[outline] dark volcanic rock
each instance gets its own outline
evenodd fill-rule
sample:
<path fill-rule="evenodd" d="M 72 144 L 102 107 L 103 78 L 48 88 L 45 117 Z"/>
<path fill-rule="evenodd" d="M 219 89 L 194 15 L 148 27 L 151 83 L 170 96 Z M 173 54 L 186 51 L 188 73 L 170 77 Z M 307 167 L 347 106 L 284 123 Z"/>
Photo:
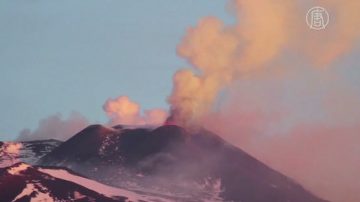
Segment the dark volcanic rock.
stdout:
<path fill-rule="evenodd" d="M 151 176 L 158 176 L 171 179 L 170 182 L 181 179 L 179 182 L 186 180 L 192 180 L 198 182 L 205 182 L 209 180 L 219 180 L 221 184 L 221 191 L 220 195 L 225 201 L 268 202 L 290 201 L 295 202 L 318 202 L 323 201 L 306 190 L 300 185 L 291 179 L 274 170 L 252 157 L 242 150 L 231 145 L 215 134 L 203 129 L 190 132 L 183 128 L 172 125 L 163 126 L 153 130 L 147 129 L 128 129 L 124 127 L 108 128 L 98 125 L 88 127 L 68 140 L 41 159 L 41 163 L 47 165 L 58 165 L 70 167 L 81 173 L 95 178 L 99 180 L 110 179 L 116 179 L 112 183 L 121 177 L 124 172 L 116 172 L 102 169 L 100 173 L 94 173 L 94 167 L 98 168 L 104 165 L 110 165 L 136 173 L 140 173 L 146 177 Z M 162 187 L 171 187 L 168 183 Z M 135 179 L 136 175 L 130 178 Z"/>
<path fill-rule="evenodd" d="M 0 169 L 0 199 L 5 202 L 10 201 L 14 201 L 18 202 L 23 201 L 92 201 L 115 202 L 115 201 L 122 202 L 126 201 L 126 197 L 114 199 L 105 196 L 87 188 L 72 182 L 57 178 L 55 178 L 50 175 L 41 172 L 37 169 L 28 165 L 22 163 L 18 163 L 10 167 Z"/>
<path fill-rule="evenodd" d="M 61 161 L 63 164 L 67 162 L 83 162 L 88 161 L 92 159 L 96 159 L 100 157 L 99 154 L 100 147 L 103 145 L 106 138 L 116 132 L 115 130 L 98 125 L 91 125 L 80 132 L 56 148 L 49 154 L 42 158 L 40 162 L 47 162 L 47 164 L 53 164 L 56 162 Z"/>

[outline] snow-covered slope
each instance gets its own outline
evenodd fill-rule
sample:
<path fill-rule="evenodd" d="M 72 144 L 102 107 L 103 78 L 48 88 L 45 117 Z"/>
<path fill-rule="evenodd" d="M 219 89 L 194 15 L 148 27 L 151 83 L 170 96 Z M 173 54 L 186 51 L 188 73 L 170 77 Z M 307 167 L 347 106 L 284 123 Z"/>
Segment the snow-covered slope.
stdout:
<path fill-rule="evenodd" d="M 107 186 L 95 181 L 79 176 L 68 170 L 56 168 L 34 167 L 24 163 L 18 163 L 10 167 L 0 169 L 0 198 L 2 202 L 13 201 L 73 201 L 77 200 L 82 201 L 92 201 L 111 202 L 115 201 L 122 202 L 142 202 L 146 201 L 151 202 L 161 202 L 174 201 L 169 199 L 156 196 L 152 196 L 123 189 Z"/>
<path fill-rule="evenodd" d="M 56 140 L 41 140 L 37 141 L 15 142 L 6 142 L 0 143 L 0 168 L 7 167 L 12 165 L 18 162 L 24 162 L 29 164 L 33 164 L 37 161 L 42 157 L 50 152 L 55 148 L 61 144 L 61 142 Z"/>

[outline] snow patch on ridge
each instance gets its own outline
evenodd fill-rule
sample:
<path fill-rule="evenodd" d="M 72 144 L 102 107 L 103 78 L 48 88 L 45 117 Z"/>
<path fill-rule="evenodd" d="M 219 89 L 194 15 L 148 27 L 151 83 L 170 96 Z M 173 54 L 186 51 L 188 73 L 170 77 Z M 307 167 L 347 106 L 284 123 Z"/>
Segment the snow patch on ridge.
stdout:
<path fill-rule="evenodd" d="M 35 191 L 36 194 L 35 197 L 31 197 L 31 198 L 30 202 L 36 202 L 43 201 L 50 202 L 54 202 L 54 199 L 47 193 L 43 193 L 38 190 L 35 186 L 34 184 L 30 183 L 26 185 L 26 186 L 23 190 L 13 201 L 15 201 L 22 198 L 23 197 L 32 195 Z"/>
<path fill-rule="evenodd" d="M 22 172 L 28 169 L 30 166 L 24 163 L 21 163 L 16 166 L 12 167 L 7 170 L 8 173 L 12 175 L 18 175 Z"/>
<path fill-rule="evenodd" d="M 16 163 L 23 162 L 32 165 L 36 163 L 36 161 L 51 151 L 61 143 L 55 140 L 42 140 L 40 141 L 17 142 L 4 142 L 0 147 L 0 168 L 3 168 L 11 166 Z"/>
<path fill-rule="evenodd" d="M 19 158 L 21 149 L 23 148 L 23 145 L 21 143 L 13 142 L 5 142 L 0 148 L 0 168 L 7 167 L 19 162 Z"/>
<path fill-rule="evenodd" d="M 96 192 L 104 195 L 105 196 L 115 198 L 113 197 L 122 196 L 127 197 L 128 202 L 129 201 L 152 201 L 163 202 L 168 201 L 161 198 L 143 195 L 134 192 L 119 188 L 117 188 L 105 185 L 95 181 L 82 177 L 74 175 L 65 170 L 61 169 L 51 169 L 39 168 L 38 170 L 51 176 L 57 178 L 72 182 L 87 188 Z"/>

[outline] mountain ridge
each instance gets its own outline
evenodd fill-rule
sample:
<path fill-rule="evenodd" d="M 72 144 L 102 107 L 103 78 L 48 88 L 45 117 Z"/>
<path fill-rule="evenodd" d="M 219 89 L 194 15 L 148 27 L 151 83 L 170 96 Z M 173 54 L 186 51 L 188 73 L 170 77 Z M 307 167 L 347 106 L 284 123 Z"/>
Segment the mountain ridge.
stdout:
<path fill-rule="evenodd" d="M 119 185 L 119 181 L 127 181 L 139 184 L 144 184 L 147 178 L 157 178 L 168 179 L 168 185 L 158 185 L 163 189 L 171 187 L 171 183 L 178 184 L 188 180 L 192 182 L 203 183 L 207 180 L 215 181 L 219 179 L 223 190 L 220 195 L 225 201 L 249 201 L 253 202 L 272 201 L 300 201 L 317 202 L 324 201 L 303 188 L 300 184 L 271 168 L 245 152 L 227 142 L 217 135 L 204 129 L 190 131 L 178 126 L 172 125 L 161 126 L 155 129 L 137 128 L 130 129 L 121 127 L 110 128 L 99 125 L 92 125 L 81 131 L 55 149 L 40 160 L 40 164 L 56 166 L 64 166 L 75 170 L 86 176 L 99 180 L 106 184 Z M 116 176 L 128 175 L 125 180 L 121 177 L 118 181 Z M 114 166 L 113 170 L 108 170 L 104 165 Z M 145 177 L 137 179 L 139 174 Z M 144 189 L 150 186 L 142 185 Z M 114 173 L 122 173 L 115 176 Z"/>
<path fill-rule="evenodd" d="M 1 201 L 12 201 L 16 202 L 25 201 L 90 201 L 113 202 L 138 202 L 143 201 L 156 202 L 164 202 L 168 200 L 154 196 L 153 196 L 108 186 L 83 177 L 72 171 L 65 168 L 57 168 L 33 166 L 23 163 L 17 163 L 9 167 L 0 168 L 0 197 Z"/>

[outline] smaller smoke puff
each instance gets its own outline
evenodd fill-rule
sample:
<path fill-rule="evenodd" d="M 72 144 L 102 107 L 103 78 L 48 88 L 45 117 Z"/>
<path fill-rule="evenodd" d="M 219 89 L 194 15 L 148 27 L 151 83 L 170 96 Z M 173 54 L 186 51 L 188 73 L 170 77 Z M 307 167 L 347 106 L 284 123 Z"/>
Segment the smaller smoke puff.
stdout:
<path fill-rule="evenodd" d="M 166 111 L 162 109 L 157 109 L 145 110 L 142 114 L 141 108 L 139 104 L 131 100 L 126 96 L 120 96 L 114 99 L 108 99 L 104 105 L 103 108 L 106 113 L 110 119 L 110 124 L 113 125 L 119 124 L 132 125 L 160 125 L 164 123 L 168 115 Z"/>
<path fill-rule="evenodd" d="M 89 125 L 89 121 L 82 115 L 76 112 L 72 112 L 67 118 L 63 118 L 61 114 L 55 114 L 39 121 L 38 127 L 34 130 L 28 129 L 23 129 L 16 140 L 24 141 L 48 139 L 66 140 Z M 140 106 L 125 96 L 121 96 L 115 99 L 110 99 L 104 104 L 103 108 L 110 119 L 109 124 L 114 125 L 120 124 L 131 125 L 158 125 L 163 124 L 167 117 L 168 116 L 166 111 L 162 109 L 158 109 L 144 110 L 142 114 Z"/>
<path fill-rule="evenodd" d="M 31 140 L 50 139 L 65 140 L 69 138 L 84 128 L 89 124 L 86 118 L 80 114 L 76 112 L 72 112 L 69 117 L 64 119 L 61 114 L 56 114 L 44 119 L 40 120 L 39 123 L 38 128 L 33 131 L 29 129 L 25 129 L 21 131 L 19 135 L 18 140 L 26 141 Z"/>

